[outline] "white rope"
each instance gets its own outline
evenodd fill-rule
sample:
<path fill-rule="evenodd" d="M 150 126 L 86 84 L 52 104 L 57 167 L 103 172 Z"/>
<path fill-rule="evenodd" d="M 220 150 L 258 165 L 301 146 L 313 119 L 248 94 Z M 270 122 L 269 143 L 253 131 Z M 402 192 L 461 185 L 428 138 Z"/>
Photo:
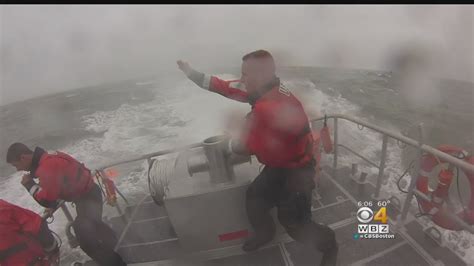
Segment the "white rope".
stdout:
<path fill-rule="evenodd" d="M 154 192 L 153 194 L 159 198 L 165 198 L 167 193 L 169 190 L 170 179 L 174 173 L 177 161 L 177 158 L 169 158 L 171 159 L 155 160 L 151 161 L 152 165 L 148 174 L 150 175 L 150 182 L 151 184 L 150 189 Z"/>

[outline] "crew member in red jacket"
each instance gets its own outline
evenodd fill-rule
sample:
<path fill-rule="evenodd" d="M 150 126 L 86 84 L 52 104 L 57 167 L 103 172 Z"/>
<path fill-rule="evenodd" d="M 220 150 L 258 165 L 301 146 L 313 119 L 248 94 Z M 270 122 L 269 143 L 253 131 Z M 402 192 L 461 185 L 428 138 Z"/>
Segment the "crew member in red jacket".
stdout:
<path fill-rule="evenodd" d="M 334 231 L 327 226 L 312 222 L 311 211 L 311 195 L 314 187 L 315 163 L 312 151 L 313 140 L 308 118 L 299 100 L 294 97 L 290 91 L 281 84 L 279 79 L 275 74 L 275 65 L 272 55 L 263 49 L 246 54 L 242 59 L 241 80 L 226 81 L 199 72 L 190 67 L 188 63 L 178 60 L 178 66 L 194 83 L 203 88 L 237 101 L 249 103 L 252 109 L 247 116 L 245 129 L 242 133 L 240 138 L 229 140 L 226 151 L 242 154 L 254 154 L 265 167 L 261 173 L 256 177 L 249 187 L 246 194 L 246 209 L 249 220 L 256 232 L 255 236 L 246 241 L 243 246 L 243 250 L 252 251 L 257 249 L 273 239 L 275 232 L 275 225 L 269 213 L 270 208 L 277 206 L 278 212 L 278 219 L 291 237 L 297 241 L 315 248 L 324 254 L 320 265 L 336 265 L 338 248 Z"/>
<path fill-rule="evenodd" d="M 98 185 L 94 183 L 90 170 L 74 158 L 62 152 L 53 152 L 49 153 L 39 147 L 32 151 L 23 143 L 14 143 L 9 148 L 7 154 L 7 162 L 14 166 L 19 171 L 29 171 L 30 173 L 23 176 L 21 183 L 39 204 L 47 208 L 56 208 L 61 199 L 75 204 L 77 215 L 73 224 L 74 231 L 80 246 L 84 252 L 101 265 L 126 265 L 120 255 L 113 250 L 117 241 L 114 231 L 102 221 L 102 194 Z M 35 178 L 39 179 L 39 183 L 34 182 Z"/>
<path fill-rule="evenodd" d="M 10 203 L 4 200 L 0 199 L 0 265 L 5 266 L 44 266 L 55 265 L 59 266 L 58 262 L 59 256 L 59 248 L 58 243 L 48 228 L 47 223 L 38 214 Z"/>

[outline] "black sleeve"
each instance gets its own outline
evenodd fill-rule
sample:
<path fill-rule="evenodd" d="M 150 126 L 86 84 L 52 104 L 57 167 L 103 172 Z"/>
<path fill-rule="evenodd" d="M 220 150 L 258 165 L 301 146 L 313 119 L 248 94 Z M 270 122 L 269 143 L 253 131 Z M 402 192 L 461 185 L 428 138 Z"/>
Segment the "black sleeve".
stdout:
<path fill-rule="evenodd" d="M 35 199 L 40 205 L 46 208 L 57 209 L 59 205 L 59 200 L 54 201 L 38 200 Z"/>
<path fill-rule="evenodd" d="M 205 75 L 204 73 L 199 72 L 195 70 L 193 70 L 188 74 L 190 75 L 187 75 L 189 79 L 199 86 L 199 87 L 203 88 L 203 83 Z"/>
<path fill-rule="evenodd" d="M 59 204 L 59 200 L 53 201 L 39 200 L 35 197 L 35 193 L 33 193 L 32 196 L 40 205 L 46 208 L 57 208 Z M 31 192 L 30 192 L 33 186 L 37 185 L 37 184 L 34 180 L 30 180 L 28 183 L 24 184 L 23 185 L 28 192 L 29 193 L 31 194 Z"/>

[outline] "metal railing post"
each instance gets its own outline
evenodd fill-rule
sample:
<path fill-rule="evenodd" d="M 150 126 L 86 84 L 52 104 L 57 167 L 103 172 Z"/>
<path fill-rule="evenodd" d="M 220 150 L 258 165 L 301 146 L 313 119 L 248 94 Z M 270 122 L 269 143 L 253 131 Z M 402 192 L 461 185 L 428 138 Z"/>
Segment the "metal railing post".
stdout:
<path fill-rule="evenodd" d="M 65 204 L 63 204 L 62 203 L 61 208 L 65 216 L 68 220 L 69 222 L 73 222 L 74 220 L 69 210 Z"/>
<path fill-rule="evenodd" d="M 350 116 L 338 114 L 326 116 L 329 118 L 336 118 L 346 120 L 357 124 L 362 125 L 367 128 L 371 129 L 377 132 L 388 135 L 389 137 L 400 141 L 408 145 L 416 148 L 419 147 L 419 142 L 410 138 L 383 128 L 363 121 L 359 119 Z M 466 172 L 474 174 L 474 165 L 466 161 L 454 157 L 435 148 L 424 144 L 420 147 L 423 151 L 431 154 L 438 157 L 441 160 L 454 164 Z M 319 118 L 318 119 L 314 119 L 311 121 L 321 121 L 325 118 Z"/>
<path fill-rule="evenodd" d="M 388 136 L 384 134 L 383 137 L 382 147 L 381 160 L 380 162 L 378 176 L 376 186 L 375 193 L 373 196 L 374 199 L 379 199 L 380 195 L 381 186 L 384 173 L 384 171 L 386 160 L 387 146 L 388 140 Z"/>
<path fill-rule="evenodd" d="M 75 248 L 79 246 L 79 243 L 76 237 L 72 234 L 71 229 L 73 226 L 74 219 L 73 218 L 70 212 L 65 203 L 60 206 L 64 214 L 68 221 L 65 228 L 65 232 L 68 242 L 68 243 L 71 248 Z"/>
<path fill-rule="evenodd" d="M 333 149 L 334 147 L 333 164 L 333 168 L 334 174 L 335 176 L 337 166 L 338 152 L 338 120 L 335 116 L 334 121 L 334 142 Z"/>
<path fill-rule="evenodd" d="M 460 225 L 467 231 L 473 234 L 474 234 L 474 227 L 468 224 L 457 215 L 454 215 L 450 214 L 450 217 L 454 220 Z M 431 201 L 431 198 L 422 192 L 416 189 L 416 188 L 413 190 L 414 194 L 415 194 L 421 198 L 426 201 Z M 440 209 L 440 211 L 447 213 L 449 213 L 449 209 L 444 206 L 443 205 Z"/>
<path fill-rule="evenodd" d="M 115 206 L 116 209 L 118 214 L 120 215 L 118 216 L 121 216 L 124 222 L 127 223 L 128 223 L 128 220 L 127 215 L 125 215 L 118 203 Z"/>
<path fill-rule="evenodd" d="M 422 124 L 420 124 L 419 127 L 419 136 L 418 147 L 417 162 L 415 165 L 415 170 L 416 175 L 411 178 L 408 190 L 408 194 L 405 200 L 402 210 L 400 220 L 401 218 L 401 222 L 405 222 L 411 202 L 415 193 L 414 191 L 419 172 L 420 168 L 420 166 L 423 154 L 422 146 L 423 144 L 423 131 Z"/>

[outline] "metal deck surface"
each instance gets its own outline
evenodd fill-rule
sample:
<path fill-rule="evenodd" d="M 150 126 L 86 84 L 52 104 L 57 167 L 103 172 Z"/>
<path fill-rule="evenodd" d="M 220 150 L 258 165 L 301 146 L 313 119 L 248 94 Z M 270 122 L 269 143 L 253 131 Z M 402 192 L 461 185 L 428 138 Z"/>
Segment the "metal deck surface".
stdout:
<path fill-rule="evenodd" d="M 405 228 L 395 231 L 391 228 L 391 232 L 395 234 L 395 239 L 354 239 L 353 235 L 357 232 L 357 222 L 355 215 L 357 208 L 356 201 L 361 200 L 372 200 L 370 196 L 374 190 L 374 186 L 370 183 L 358 184 L 350 178 L 350 168 L 339 168 L 336 176 L 330 177 L 328 173 L 333 173 L 331 168 L 325 166 L 320 182 L 319 193 L 321 197 L 313 199 L 313 220 L 317 222 L 327 224 L 336 231 L 336 235 L 339 246 L 339 265 L 430 265 L 436 262 L 440 265 L 455 266 L 467 265 L 457 254 L 445 247 L 441 247 L 424 233 L 420 224 L 414 219 L 409 221 Z M 182 249 L 164 208 L 158 206 L 150 199 L 139 206 L 134 221 L 129 228 L 118 251 L 128 263 L 139 265 L 294 265 L 318 265 L 322 255 L 314 250 L 309 250 L 300 244 L 295 242 L 285 234 L 277 237 L 271 243 L 255 252 L 247 253 L 243 252 L 240 246 L 233 246 L 197 254 L 186 254 Z M 126 226 L 123 217 L 114 217 L 108 221 L 119 236 Z M 388 216 L 394 220 L 398 212 L 394 206 L 389 206 Z M 130 215 L 136 205 L 126 209 L 126 215 Z"/>

